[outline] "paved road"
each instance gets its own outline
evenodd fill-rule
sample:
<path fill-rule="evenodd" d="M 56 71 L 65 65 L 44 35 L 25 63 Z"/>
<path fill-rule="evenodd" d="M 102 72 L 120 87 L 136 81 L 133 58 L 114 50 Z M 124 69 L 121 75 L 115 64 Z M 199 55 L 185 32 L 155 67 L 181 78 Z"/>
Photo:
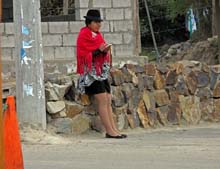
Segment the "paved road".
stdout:
<path fill-rule="evenodd" d="M 102 138 L 101 135 L 85 136 L 78 137 L 72 140 L 72 144 L 62 145 L 23 145 L 23 149 L 25 164 L 25 169 L 220 169 L 220 125 L 213 127 L 182 129 L 175 130 L 171 129 L 153 131 L 145 131 L 131 132 L 128 139 L 124 140 L 111 140 Z"/>

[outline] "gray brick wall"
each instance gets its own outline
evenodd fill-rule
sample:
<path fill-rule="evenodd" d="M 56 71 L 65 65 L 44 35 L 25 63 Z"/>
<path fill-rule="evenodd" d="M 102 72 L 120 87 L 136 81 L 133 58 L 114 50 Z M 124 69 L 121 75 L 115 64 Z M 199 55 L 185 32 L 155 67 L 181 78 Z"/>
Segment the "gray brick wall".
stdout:
<path fill-rule="evenodd" d="M 85 16 L 88 9 L 88 7 L 96 9 L 100 9 L 102 17 L 104 18 L 102 34 L 103 32 L 105 39 L 108 43 L 112 43 L 114 51 L 113 52 L 114 58 L 118 58 L 126 56 L 128 57 L 136 55 L 138 55 L 138 54 L 134 52 L 138 50 L 133 49 L 138 45 L 134 44 L 136 43 L 136 39 L 137 33 L 135 33 L 134 24 L 134 0 L 76 0 L 77 8 L 79 8 L 79 10 L 77 10 L 77 19 L 80 20 L 84 20 L 83 16 Z"/>
<path fill-rule="evenodd" d="M 113 0 L 113 8 L 124 7 L 131 7 L 131 0 L 121 0 L 123 1 L 117 0 Z"/>
<path fill-rule="evenodd" d="M 92 8 L 99 9 L 101 13 L 104 20 L 101 31 L 107 43 L 113 43 L 113 58 L 128 57 L 138 55 L 134 53 L 135 41 L 135 37 L 133 21 L 133 9 L 132 5 L 133 0 L 92 0 L 94 1 L 86 0 L 76 0 L 77 10 L 77 21 L 73 22 L 46 22 L 42 23 L 42 28 L 44 52 L 44 59 L 49 61 L 56 60 L 75 60 L 76 43 L 77 35 L 80 29 L 85 25 L 83 16 L 85 16 L 87 12 L 89 6 Z M 15 42 L 14 41 L 14 27 L 13 23 L 2 23 L 0 26 L 0 32 L 2 35 L 2 41 L 1 46 L 2 48 L 3 60 L 10 61 L 17 57 L 14 51 Z"/>

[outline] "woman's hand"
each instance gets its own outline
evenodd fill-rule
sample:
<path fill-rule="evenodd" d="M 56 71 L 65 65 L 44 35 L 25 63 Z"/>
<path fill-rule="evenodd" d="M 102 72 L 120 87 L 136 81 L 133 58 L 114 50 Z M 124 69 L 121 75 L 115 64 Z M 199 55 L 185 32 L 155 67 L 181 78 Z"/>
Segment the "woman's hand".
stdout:
<path fill-rule="evenodd" d="M 99 48 L 100 51 L 103 52 L 107 53 L 111 48 L 111 45 L 107 44 L 101 44 L 101 46 Z"/>
<path fill-rule="evenodd" d="M 105 47 L 104 51 L 106 53 L 111 49 L 111 45 L 106 45 L 106 49 Z"/>
<path fill-rule="evenodd" d="M 100 51 L 103 52 L 104 52 L 104 51 L 106 48 L 106 44 L 101 44 L 99 48 Z"/>

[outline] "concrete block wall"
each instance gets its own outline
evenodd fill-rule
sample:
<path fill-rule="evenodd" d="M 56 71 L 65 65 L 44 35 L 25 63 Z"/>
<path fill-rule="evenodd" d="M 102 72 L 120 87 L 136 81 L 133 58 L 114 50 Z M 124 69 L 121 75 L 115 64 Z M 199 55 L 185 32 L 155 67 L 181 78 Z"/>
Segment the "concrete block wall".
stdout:
<path fill-rule="evenodd" d="M 104 20 L 103 24 L 104 28 L 102 32 L 107 43 L 112 43 L 113 45 L 113 56 L 116 58 L 124 57 L 128 57 L 136 55 L 138 55 L 135 51 L 136 41 L 136 37 L 137 35 L 135 31 L 134 20 L 134 1 L 132 0 L 76 0 L 76 8 L 78 9 L 76 14 L 77 18 L 77 20 L 84 20 L 84 16 L 86 15 L 88 8 L 99 9 Z"/>
<path fill-rule="evenodd" d="M 83 16 L 85 16 L 89 8 L 93 8 L 98 9 L 101 11 L 104 21 L 102 24 L 102 29 L 101 31 L 107 43 L 113 43 L 113 58 L 130 57 L 136 55 L 134 52 L 136 34 L 134 33 L 133 16 L 133 7 L 132 0 L 76 0 L 77 8 L 77 21 L 71 22 L 43 22 L 42 25 L 44 60 L 48 61 L 59 60 L 70 60 L 75 61 L 76 43 L 77 35 L 80 29 L 85 25 Z M 15 44 L 14 33 L 14 27 L 13 23 L 2 23 L 0 26 L 0 32 L 2 35 L 1 48 L 2 46 L 3 61 L 13 61 L 17 57 L 14 51 Z"/>
<path fill-rule="evenodd" d="M 77 21 L 75 22 L 46 22 L 42 23 L 43 44 L 44 58 L 46 60 L 75 60 L 75 51 L 76 41 L 77 35 L 80 29 L 85 24 L 81 21 Z M 14 60 L 16 56 L 14 47 L 15 47 L 14 31 L 14 27 L 13 23 L 3 23 L 0 30 L 2 34 L 2 42 L 1 44 L 3 56 L 3 60 L 10 61 L 10 60 Z"/>

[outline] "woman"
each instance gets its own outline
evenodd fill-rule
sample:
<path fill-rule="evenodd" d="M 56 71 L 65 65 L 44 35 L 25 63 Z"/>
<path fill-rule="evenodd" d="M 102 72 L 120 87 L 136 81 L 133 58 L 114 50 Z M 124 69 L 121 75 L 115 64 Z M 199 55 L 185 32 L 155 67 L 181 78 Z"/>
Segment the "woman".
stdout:
<path fill-rule="evenodd" d="M 120 139 L 128 137 L 124 134 L 120 134 L 116 126 L 112 115 L 111 98 L 111 92 L 110 85 L 108 81 L 110 70 L 110 56 L 109 52 L 110 48 L 110 45 L 106 44 L 100 32 L 99 31 L 101 27 L 101 23 L 102 21 L 99 10 L 89 10 L 85 19 L 86 27 L 81 28 L 77 41 L 77 71 L 80 75 L 78 82 L 78 88 L 81 93 L 86 93 L 87 95 L 94 96 L 97 102 L 98 106 L 98 111 L 103 124 L 106 130 L 106 138 L 113 138 Z"/>

